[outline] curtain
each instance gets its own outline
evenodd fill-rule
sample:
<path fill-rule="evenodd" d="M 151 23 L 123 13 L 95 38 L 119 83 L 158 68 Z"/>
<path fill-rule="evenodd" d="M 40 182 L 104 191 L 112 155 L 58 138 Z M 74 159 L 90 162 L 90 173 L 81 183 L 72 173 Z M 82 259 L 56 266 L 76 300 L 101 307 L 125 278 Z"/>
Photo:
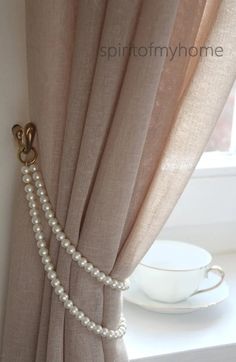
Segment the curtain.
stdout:
<path fill-rule="evenodd" d="M 30 110 L 31 121 L 36 124 L 38 133 L 37 146 L 46 186 L 58 218 L 68 236 L 87 259 L 100 269 L 121 280 L 129 276 L 154 240 L 181 194 L 202 152 L 222 108 L 235 76 L 235 28 L 233 23 L 236 7 L 234 0 L 148 0 L 144 1 L 136 0 L 90 0 L 66 1 L 26 0 L 26 25 Z M 2 352 L 2 362 L 98 362 L 127 361 L 123 340 L 105 340 L 91 333 L 69 314 L 58 301 L 45 277 L 35 245 L 20 180 L 16 184 L 17 192 L 12 235 L 12 248 L 7 305 Z M 75 265 L 59 246 L 48 230 L 47 238 L 58 275 L 75 304 L 92 319 L 111 328 L 116 328 L 122 308 L 121 293 L 104 287 Z M 103 54 L 110 47 L 148 47 L 152 41 L 157 46 L 175 47 L 180 43 L 188 48 L 194 45 L 223 46 L 223 57 L 209 56 L 202 57 L 178 56 L 172 60 L 170 55 L 136 56 L 127 52 L 109 58 Z"/>

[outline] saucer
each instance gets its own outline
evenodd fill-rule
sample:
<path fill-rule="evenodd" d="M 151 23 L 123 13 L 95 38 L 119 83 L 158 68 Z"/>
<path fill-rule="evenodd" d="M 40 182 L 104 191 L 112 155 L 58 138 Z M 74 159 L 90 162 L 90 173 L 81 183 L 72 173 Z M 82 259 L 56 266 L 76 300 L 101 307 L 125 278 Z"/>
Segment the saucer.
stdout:
<path fill-rule="evenodd" d="M 205 309 L 218 304 L 225 300 L 229 295 L 229 287 L 225 281 L 216 289 L 195 295 L 186 300 L 185 301 L 171 304 L 161 302 L 153 300 L 146 295 L 138 286 L 136 282 L 131 277 L 130 284 L 130 288 L 124 294 L 124 299 L 129 302 L 139 306 L 147 310 L 167 314 L 177 314 L 190 313 L 201 309 Z M 205 279 L 200 288 L 207 288 L 214 284 L 216 276 L 212 274 L 208 279 Z"/>

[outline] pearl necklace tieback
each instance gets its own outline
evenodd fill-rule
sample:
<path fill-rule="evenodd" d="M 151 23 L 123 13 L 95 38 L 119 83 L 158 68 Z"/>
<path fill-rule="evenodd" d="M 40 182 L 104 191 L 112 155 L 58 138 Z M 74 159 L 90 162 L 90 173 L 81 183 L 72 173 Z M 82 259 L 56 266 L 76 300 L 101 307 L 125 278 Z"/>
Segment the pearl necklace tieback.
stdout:
<path fill-rule="evenodd" d="M 72 315 L 85 327 L 90 331 L 104 338 L 113 339 L 121 338 L 126 332 L 127 327 L 125 319 L 121 317 L 117 329 L 110 329 L 98 324 L 93 321 L 81 310 L 73 302 L 65 291 L 53 265 L 46 243 L 40 216 L 40 206 L 48 223 L 61 247 L 69 254 L 75 263 L 98 282 L 103 284 L 108 287 L 122 291 L 128 289 L 129 285 L 128 280 L 122 281 L 115 279 L 101 271 L 85 258 L 75 247 L 67 237 L 56 217 L 49 199 L 39 167 L 35 162 L 37 157 L 37 153 L 35 149 L 32 145 L 36 128 L 31 122 L 23 128 L 17 125 L 13 127 L 13 132 L 19 144 L 19 149 L 18 156 L 21 162 L 26 164 L 21 168 L 22 180 L 25 185 L 24 189 L 29 208 L 29 213 L 31 217 L 32 226 L 42 264 L 53 289 L 59 300 L 69 312 Z M 33 154 L 30 161 L 25 160 L 30 152 Z M 28 138 L 25 144 L 23 142 L 23 136 Z"/>
<path fill-rule="evenodd" d="M 77 263 L 78 266 L 88 273 L 99 282 L 114 289 L 123 290 L 128 289 L 128 282 L 127 280 L 123 282 L 116 280 L 102 272 L 86 259 L 80 252 L 76 251 L 75 247 L 66 236 L 53 212 L 51 204 L 48 197 L 42 177 L 37 165 L 34 164 L 30 166 L 23 166 L 21 170 L 22 174 L 23 174 L 22 179 L 25 184 L 26 199 L 28 200 L 29 211 L 37 245 L 41 259 L 45 271 L 57 296 L 64 306 L 80 323 L 91 331 L 103 337 L 114 338 L 120 338 L 126 333 L 126 325 L 125 320 L 121 318 L 119 326 L 115 331 L 101 326 L 92 321 L 69 299 L 69 295 L 65 292 L 55 270 L 50 257 L 48 248 L 46 247 L 45 236 L 42 227 L 37 201 L 38 197 L 42 209 L 50 227 L 55 235 L 61 246 L 71 257 L 73 261 Z"/>

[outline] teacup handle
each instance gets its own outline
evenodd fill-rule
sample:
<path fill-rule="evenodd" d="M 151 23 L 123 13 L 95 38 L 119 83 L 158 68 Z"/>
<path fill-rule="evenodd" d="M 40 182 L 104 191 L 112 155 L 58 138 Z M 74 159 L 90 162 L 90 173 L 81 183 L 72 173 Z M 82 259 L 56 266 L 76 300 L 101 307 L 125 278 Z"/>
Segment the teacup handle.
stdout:
<path fill-rule="evenodd" d="M 225 274 L 222 268 L 219 266 L 214 265 L 214 266 L 208 268 L 206 272 L 207 277 L 209 273 L 212 272 L 213 272 L 219 275 L 220 276 L 220 280 L 214 285 L 211 287 L 203 289 L 198 290 L 192 294 L 192 296 L 197 294 L 213 290 L 214 289 L 221 285 L 224 279 L 225 275 Z"/>

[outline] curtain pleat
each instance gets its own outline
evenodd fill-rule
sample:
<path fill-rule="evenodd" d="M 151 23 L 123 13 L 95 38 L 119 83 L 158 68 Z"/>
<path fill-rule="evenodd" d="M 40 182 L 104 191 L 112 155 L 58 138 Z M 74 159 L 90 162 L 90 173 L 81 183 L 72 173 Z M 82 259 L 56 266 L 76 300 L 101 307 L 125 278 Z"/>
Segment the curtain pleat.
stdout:
<path fill-rule="evenodd" d="M 131 229 L 135 219 L 144 199 L 148 188 L 160 161 L 162 156 L 163 149 L 165 145 L 172 126 L 175 121 L 178 105 L 178 99 L 180 95 L 181 86 L 184 81 L 186 70 L 191 59 L 190 57 L 178 57 L 174 60 L 171 60 L 171 55 L 165 59 L 160 80 L 156 94 L 155 102 L 152 109 L 152 113 L 143 151 L 136 180 L 129 211 L 121 240 L 121 248 Z M 189 47 L 193 44 L 197 35 L 204 10 L 207 1 L 185 0 L 179 3 L 175 21 L 171 34 L 168 45 L 174 49 L 180 44 Z"/>
<path fill-rule="evenodd" d="M 49 195 L 57 216 L 69 238 L 84 256 L 101 270 L 120 279 L 128 277 L 151 245 L 174 206 L 192 172 L 212 130 L 234 78 L 235 53 L 232 48 L 235 37 L 233 22 L 234 0 L 215 1 L 209 0 L 77 0 L 63 1 L 27 0 L 26 5 L 29 90 L 31 120 L 36 124 L 38 132 L 37 146 L 42 170 Z M 3 344 L 3 362 L 126 362 L 127 356 L 122 340 L 105 340 L 87 330 L 65 310 L 54 294 L 44 274 L 34 243 L 23 192 L 19 190 L 16 202 L 13 245 L 9 280 L 8 301 Z M 97 282 L 77 266 L 59 245 L 45 223 L 51 255 L 59 278 L 75 304 L 97 323 L 116 328 L 122 309 L 122 298 L 120 292 L 112 290 Z M 194 60 L 188 56 L 178 56 L 171 60 L 170 56 L 133 56 L 127 50 L 124 54 L 109 57 L 103 55 L 111 46 L 115 52 L 120 47 L 149 47 L 152 42 L 157 46 L 175 47 L 181 44 L 188 48 L 195 44 L 204 44 L 205 39 L 210 46 L 224 45 L 224 58 L 198 58 Z"/>
<path fill-rule="evenodd" d="M 84 220 L 79 237 L 79 249 L 85 256 L 106 273 L 111 270 L 115 261 L 126 216 L 128 211 L 129 203 L 142 152 L 142 146 L 144 142 L 149 121 L 149 115 L 152 111 L 154 95 L 159 79 L 164 59 L 159 62 L 154 58 L 146 57 L 141 59 L 133 57 L 129 59 L 121 90 L 104 149 L 90 197 Z M 174 7 L 170 8 L 164 0 L 160 2 L 143 2 L 139 16 L 139 20 L 133 42 L 138 45 L 147 44 L 150 39 L 166 36 L 162 38 L 164 43 L 168 42 L 170 28 L 172 28 L 175 16 Z M 79 307 L 99 323 L 102 323 L 102 308 L 104 295 L 104 287 L 92 280 L 84 271 L 80 271 L 73 263 L 71 269 L 70 289 L 73 293 L 73 299 L 79 303 Z M 66 316 L 72 326 L 71 331 L 77 330 L 87 337 L 87 347 L 86 354 L 88 361 L 92 359 L 93 346 L 97 338 L 88 332 L 84 332 L 82 327 L 70 316 Z M 72 192 L 70 209 L 77 211 L 79 202 L 78 196 L 81 191 L 81 187 L 77 187 L 81 176 L 76 174 L 75 179 L 75 188 Z M 67 331 L 66 338 L 71 338 L 72 342 L 68 352 L 71 356 L 71 360 L 75 359 L 82 360 L 83 356 L 79 353 L 79 349 L 75 349 L 75 333 Z M 113 314 L 113 321 L 109 321 L 110 326 L 114 327 L 118 319 L 117 307 Z M 83 162 L 90 164 L 89 156 L 91 152 L 88 147 Z M 77 218 L 69 211 L 68 218 L 71 227 L 73 219 L 77 222 Z M 93 144 L 91 148 L 95 147 L 97 140 L 93 130 L 92 137 Z M 104 77 L 107 67 L 105 63 L 100 76 Z M 165 26 L 161 25 L 159 20 L 163 17 L 165 18 Z M 88 178 L 87 172 L 82 181 L 87 184 Z M 137 77 L 137 73 L 142 69 L 142 76 Z M 133 87 L 135 91 L 135 97 L 131 97 Z M 114 9 L 117 9 L 117 2 L 114 2 Z M 155 21 L 160 26 L 154 26 Z M 85 164 L 84 169 L 88 171 Z M 102 117 L 100 122 L 104 122 Z M 113 343 L 109 343 L 110 348 Z M 94 353 L 98 353 L 96 348 Z"/>
<path fill-rule="evenodd" d="M 222 46 L 225 54 L 221 57 L 201 57 L 198 66 L 179 111 L 176 116 L 177 117 L 170 131 L 162 154 L 161 161 L 156 170 L 130 234 L 126 240 L 113 271 L 114 275 L 129 274 L 137 264 L 150 246 L 172 210 L 194 169 L 211 134 L 233 84 L 236 75 L 235 62 L 236 53 L 233 47 L 236 37 L 234 26 L 234 16 L 236 9 L 236 3 L 230 0 L 222 1 L 213 29 L 205 45 L 213 47 Z M 145 245 L 146 250 L 142 250 L 141 245 Z M 212 21 L 212 13 L 209 17 Z M 149 241 L 145 244 L 144 240 Z"/>

